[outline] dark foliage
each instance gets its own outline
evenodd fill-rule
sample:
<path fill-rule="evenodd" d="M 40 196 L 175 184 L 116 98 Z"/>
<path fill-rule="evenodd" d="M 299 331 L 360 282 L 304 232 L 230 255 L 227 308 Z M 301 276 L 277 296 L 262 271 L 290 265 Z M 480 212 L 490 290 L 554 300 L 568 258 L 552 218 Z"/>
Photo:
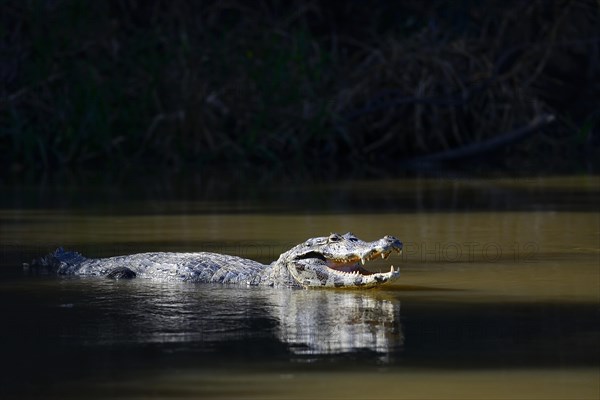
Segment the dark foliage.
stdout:
<path fill-rule="evenodd" d="M 502 155 L 507 161 L 517 158 L 575 158 L 585 146 L 598 146 L 598 124 L 600 117 L 600 11 L 597 1 L 538 0 L 534 1 L 354 1 L 340 2 L 318 1 L 154 1 L 3 0 L 0 6 L 0 149 L 2 170 L 45 169 L 61 166 L 101 166 L 149 165 L 160 167 L 213 162 L 255 165 L 292 163 L 333 164 L 356 159 L 368 164 L 392 163 L 477 143 L 525 126 L 541 115 L 555 115 L 555 123 Z"/>

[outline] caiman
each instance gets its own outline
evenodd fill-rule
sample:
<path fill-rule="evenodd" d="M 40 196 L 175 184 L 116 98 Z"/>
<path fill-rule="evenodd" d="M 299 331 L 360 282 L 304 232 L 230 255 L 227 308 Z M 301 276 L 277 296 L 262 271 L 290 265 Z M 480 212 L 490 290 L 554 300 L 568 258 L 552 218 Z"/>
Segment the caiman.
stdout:
<path fill-rule="evenodd" d="M 268 266 L 255 261 L 234 256 L 205 252 L 184 253 L 154 252 L 95 259 L 87 258 L 76 252 L 66 251 L 61 248 L 46 256 L 32 262 L 32 266 L 49 268 L 62 275 L 102 276 L 114 279 L 133 278 L 137 277 L 158 280 L 173 280 L 194 282 L 274 286 L 304 288 L 328 287 L 343 288 L 366 288 L 378 286 L 396 279 L 399 275 L 399 270 L 391 266 L 388 272 L 371 272 L 363 267 L 366 262 L 380 257 L 386 259 L 393 252 L 401 253 L 402 243 L 394 237 L 386 236 L 376 241 L 364 242 L 350 232 L 343 235 L 333 233 L 329 236 L 312 238 L 280 255 L 278 259 Z"/>

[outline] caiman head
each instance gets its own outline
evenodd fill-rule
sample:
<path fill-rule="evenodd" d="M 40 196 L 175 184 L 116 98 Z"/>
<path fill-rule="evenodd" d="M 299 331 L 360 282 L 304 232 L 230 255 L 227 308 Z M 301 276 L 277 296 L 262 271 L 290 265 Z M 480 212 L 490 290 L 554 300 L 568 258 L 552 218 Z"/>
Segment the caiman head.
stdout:
<path fill-rule="evenodd" d="M 362 266 L 367 262 L 379 258 L 387 259 L 392 252 L 401 253 L 402 243 L 394 237 L 387 236 L 372 242 L 364 242 L 351 233 L 347 233 L 343 235 L 333 233 L 327 237 L 312 238 L 281 255 L 276 263 L 286 267 L 296 283 L 306 288 L 319 287 L 366 288 L 378 286 L 395 279 L 399 276 L 399 267 L 396 271 L 392 265 L 387 272 L 371 272 Z"/>

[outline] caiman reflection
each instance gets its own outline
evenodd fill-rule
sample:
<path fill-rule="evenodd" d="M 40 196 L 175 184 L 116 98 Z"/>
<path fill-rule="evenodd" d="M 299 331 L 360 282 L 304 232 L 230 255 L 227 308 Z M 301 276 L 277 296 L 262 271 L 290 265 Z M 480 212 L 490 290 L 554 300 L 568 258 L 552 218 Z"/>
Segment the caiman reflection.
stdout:
<path fill-rule="evenodd" d="M 279 336 L 282 342 L 287 343 L 295 354 L 335 354 L 363 350 L 368 350 L 385 354 L 402 346 L 404 339 L 400 323 L 400 301 L 384 299 L 364 293 L 333 292 L 327 291 L 273 291 L 270 296 L 272 303 L 276 304 L 273 311 L 279 322 Z"/>
<path fill-rule="evenodd" d="M 97 329 L 91 332 L 90 340 L 99 340 L 106 344 L 116 344 L 124 342 L 149 343 L 178 343 L 207 351 L 223 343 L 243 342 L 249 336 L 270 338 L 282 343 L 291 354 L 338 354 L 366 350 L 383 354 L 398 350 L 404 340 L 400 324 L 400 301 L 383 297 L 382 293 L 370 292 L 313 291 L 279 289 L 256 287 L 237 287 L 169 282 L 161 283 L 145 280 L 139 280 L 115 282 L 83 278 L 78 282 L 68 281 L 75 284 L 90 285 L 97 306 L 101 308 L 114 309 L 117 302 L 129 304 L 119 315 L 105 316 L 112 319 L 111 329 L 105 330 L 99 338 Z M 85 336 L 85 332 L 72 332 L 73 335 Z M 82 305 L 68 305 L 74 309 Z M 96 321 L 105 326 L 107 321 Z M 127 323 L 119 323 L 126 318 Z"/>

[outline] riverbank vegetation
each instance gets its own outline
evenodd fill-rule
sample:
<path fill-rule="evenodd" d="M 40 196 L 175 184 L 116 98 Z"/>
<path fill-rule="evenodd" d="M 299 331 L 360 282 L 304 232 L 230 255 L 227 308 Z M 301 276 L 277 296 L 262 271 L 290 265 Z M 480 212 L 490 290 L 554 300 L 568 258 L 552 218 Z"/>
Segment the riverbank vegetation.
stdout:
<path fill-rule="evenodd" d="M 498 153 L 503 161 L 536 160 L 544 164 L 579 159 L 589 148 L 598 149 L 600 113 L 600 10 L 596 1 L 420 1 L 391 2 L 265 1 L 152 1 L 4 0 L 0 14 L 2 45 L 0 108 L 0 144 L 2 171 L 45 170 L 61 166 L 120 168 L 135 165 L 164 168 L 203 164 L 268 165 L 317 163 L 324 166 L 358 161 L 366 165 L 398 164 L 482 142 L 509 137 Z M 509 134 L 525 127 L 527 134 L 512 139 Z"/>

